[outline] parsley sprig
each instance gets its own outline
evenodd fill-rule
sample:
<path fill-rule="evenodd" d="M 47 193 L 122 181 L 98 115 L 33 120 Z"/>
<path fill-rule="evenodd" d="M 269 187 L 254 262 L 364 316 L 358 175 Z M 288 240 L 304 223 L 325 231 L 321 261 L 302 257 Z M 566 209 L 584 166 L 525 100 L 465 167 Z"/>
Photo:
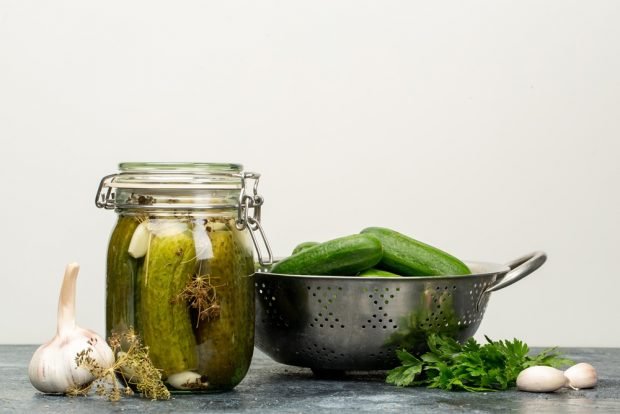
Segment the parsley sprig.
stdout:
<path fill-rule="evenodd" d="M 487 343 L 482 345 L 472 338 L 461 344 L 450 338 L 433 334 L 426 338 L 429 350 L 418 358 L 405 350 L 396 351 L 402 365 L 390 371 L 385 382 L 399 386 L 424 386 L 448 390 L 463 390 L 476 392 L 502 390 L 515 386 L 517 376 L 522 370 L 531 366 L 542 365 L 557 367 L 571 364 L 573 362 L 563 357 L 553 347 L 531 357 L 529 347 L 519 339 L 494 341 L 485 336 Z"/>

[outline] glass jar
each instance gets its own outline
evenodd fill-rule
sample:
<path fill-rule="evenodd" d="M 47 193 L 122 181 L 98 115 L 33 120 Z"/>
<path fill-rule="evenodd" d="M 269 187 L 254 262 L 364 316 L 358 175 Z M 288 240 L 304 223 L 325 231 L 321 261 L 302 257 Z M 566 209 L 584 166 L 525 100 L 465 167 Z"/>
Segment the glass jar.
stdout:
<path fill-rule="evenodd" d="M 258 174 L 244 172 L 239 164 L 185 163 L 123 163 L 119 165 L 120 173 L 103 177 L 96 198 L 96 207 L 117 210 L 118 220 L 110 238 L 107 259 L 106 310 L 106 336 L 119 338 L 135 333 L 148 348 L 151 361 L 161 371 L 164 382 L 170 390 L 219 391 L 232 389 L 244 378 L 251 361 L 254 343 L 254 265 L 253 244 L 261 264 L 271 263 L 271 253 L 260 224 L 260 209 L 264 199 L 257 194 Z"/>

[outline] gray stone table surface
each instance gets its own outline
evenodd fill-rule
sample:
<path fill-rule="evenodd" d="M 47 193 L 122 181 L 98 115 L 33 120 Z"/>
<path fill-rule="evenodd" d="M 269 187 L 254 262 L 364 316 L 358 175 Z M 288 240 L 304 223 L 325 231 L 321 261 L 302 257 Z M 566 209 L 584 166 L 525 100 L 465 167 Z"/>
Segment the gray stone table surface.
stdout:
<path fill-rule="evenodd" d="M 493 413 L 497 412 L 540 413 L 559 413 L 620 412 L 620 348 L 607 349 L 565 348 L 561 350 L 572 360 L 594 364 L 599 374 L 599 385 L 594 389 L 577 391 L 568 389 L 548 394 L 536 394 L 514 391 L 483 393 L 453 392 L 420 388 L 398 388 L 384 383 L 384 373 L 355 373 L 338 380 L 316 379 L 309 369 L 287 366 L 274 362 L 259 351 L 256 352 L 248 375 L 236 389 L 228 393 L 192 395 L 174 395 L 170 401 L 151 401 L 132 396 L 113 403 L 95 395 L 75 398 L 43 395 L 31 387 L 27 375 L 27 365 L 36 346 L 0 345 L 0 413 L 178 413 L 223 412 L 296 413 L 300 412 L 318 413 L 322 412 L 355 413 L 375 412 L 388 413 L 396 412 L 435 413 L 441 412 L 460 413 Z"/>

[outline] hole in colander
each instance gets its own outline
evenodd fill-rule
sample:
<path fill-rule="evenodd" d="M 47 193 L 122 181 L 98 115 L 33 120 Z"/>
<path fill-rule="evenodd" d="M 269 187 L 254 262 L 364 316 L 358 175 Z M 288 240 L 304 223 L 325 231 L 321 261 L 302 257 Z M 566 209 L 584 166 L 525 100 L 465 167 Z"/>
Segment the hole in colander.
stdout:
<path fill-rule="evenodd" d="M 276 301 L 276 298 L 272 296 L 271 299 L 272 301 Z"/>
<path fill-rule="evenodd" d="M 394 298 L 394 297 L 393 293 L 391 296 L 390 294 L 390 298 Z"/>
<path fill-rule="evenodd" d="M 379 307 L 378 310 L 383 310 L 383 307 Z"/>
<path fill-rule="evenodd" d="M 373 295 L 371 294 L 370 293 L 369 298 L 373 298 Z"/>
<path fill-rule="evenodd" d="M 384 329 L 386 329 L 388 327 L 384 325 L 384 326 L 381 327 Z"/>
<path fill-rule="evenodd" d="M 375 327 L 376 329 L 376 325 L 372 325 L 373 330 Z"/>
<path fill-rule="evenodd" d="M 322 288 L 319 286 L 318 285 L 316 289 L 319 290 Z"/>
<path fill-rule="evenodd" d="M 334 325 L 330 325 L 330 328 L 334 328 Z"/>
<path fill-rule="evenodd" d="M 315 297 L 316 297 L 316 293 L 311 294 Z"/>
<path fill-rule="evenodd" d="M 393 329 L 397 329 L 398 327 L 399 326 L 395 325 L 394 324 Z"/>
<path fill-rule="evenodd" d="M 345 325 L 340 325 L 341 328 L 345 328 Z"/>
<path fill-rule="evenodd" d="M 261 285 L 264 289 L 266 286 L 263 282 Z"/>
<path fill-rule="evenodd" d="M 366 327 L 366 325 L 362 325 L 362 328 L 365 329 Z"/>
<path fill-rule="evenodd" d="M 318 325 L 322 328 L 325 326 L 322 324 Z"/>
<path fill-rule="evenodd" d="M 309 325 L 312 327 L 314 327 L 314 324 L 312 323 Z"/>
<path fill-rule="evenodd" d="M 309 286 L 307 286 L 307 289 L 310 290 L 312 288 Z"/>
<path fill-rule="evenodd" d="M 259 289 L 259 293 L 262 294 L 263 292 L 263 290 L 261 289 Z"/>
<path fill-rule="evenodd" d="M 375 299 L 374 304 L 378 304 L 378 300 L 377 302 Z"/>
<path fill-rule="evenodd" d="M 385 299 L 384 304 L 388 305 L 386 304 L 389 304 L 389 302 L 390 301 L 386 300 Z"/>
<path fill-rule="evenodd" d="M 401 290 L 399 286 L 398 288 L 397 286 L 396 291 L 400 291 Z"/>

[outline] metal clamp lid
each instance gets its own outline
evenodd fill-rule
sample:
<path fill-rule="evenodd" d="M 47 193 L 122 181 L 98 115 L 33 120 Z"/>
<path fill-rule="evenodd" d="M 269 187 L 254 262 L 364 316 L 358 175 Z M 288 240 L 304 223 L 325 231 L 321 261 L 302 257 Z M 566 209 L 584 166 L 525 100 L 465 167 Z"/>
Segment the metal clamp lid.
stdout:
<path fill-rule="evenodd" d="M 242 179 L 242 187 L 239 200 L 238 213 L 238 217 L 236 221 L 236 226 L 238 230 L 242 230 L 247 227 L 254 245 L 261 266 L 270 266 L 273 262 L 273 256 L 271 248 L 260 222 L 261 216 L 261 207 L 264 202 L 264 198 L 258 194 L 257 190 L 260 176 L 258 173 L 244 172 Z M 252 195 L 246 194 L 247 184 L 253 179 L 252 191 Z M 266 251 L 266 257 L 263 256 L 263 252 L 259 241 L 261 241 Z"/>
<path fill-rule="evenodd" d="M 260 222 L 261 216 L 261 209 L 264 199 L 258 192 L 258 186 L 260 174 L 251 172 L 241 172 L 241 165 L 235 164 L 204 164 L 198 165 L 198 173 L 194 165 L 186 164 L 150 164 L 131 164 L 132 171 L 104 176 L 100 182 L 95 199 L 95 205 L 99 208 L 109 209 L 124 208 L 126 202 L 117 198 L 117 190 L 132 191 L 136 189 L 168 189 L 193 191 L 198 190 L 215 190 L 236 191 L 240 190 L 238 202 L 233 198 L 215 206 L 193 205 L 184 207 L 204 209 L 237 208 L 237 214 L 235 225 L 239 231 L 248 229 L 261 266 L 270 266 L 273 262 L 273 256 L 271 248 Z M 143 204 L 138 200 L 139 208 L 151 209 L 159 206 L 150 199 Z M 175 204 L 175 208 L 184 208 L 179 204 Z M 160 169 L 162 165 L 167 168 L 164 172 Z M 150 181 L 144 177 L 152 176 Z M 155 168 L 150 170 L 146 168 L 151 166 Z M 121 164 L 121 171 L 123 166 L 129 164 Z M 211 171 L 204 170 L 212 167 Z M 250 187 L 252 192 L 247 193 Z"/>

